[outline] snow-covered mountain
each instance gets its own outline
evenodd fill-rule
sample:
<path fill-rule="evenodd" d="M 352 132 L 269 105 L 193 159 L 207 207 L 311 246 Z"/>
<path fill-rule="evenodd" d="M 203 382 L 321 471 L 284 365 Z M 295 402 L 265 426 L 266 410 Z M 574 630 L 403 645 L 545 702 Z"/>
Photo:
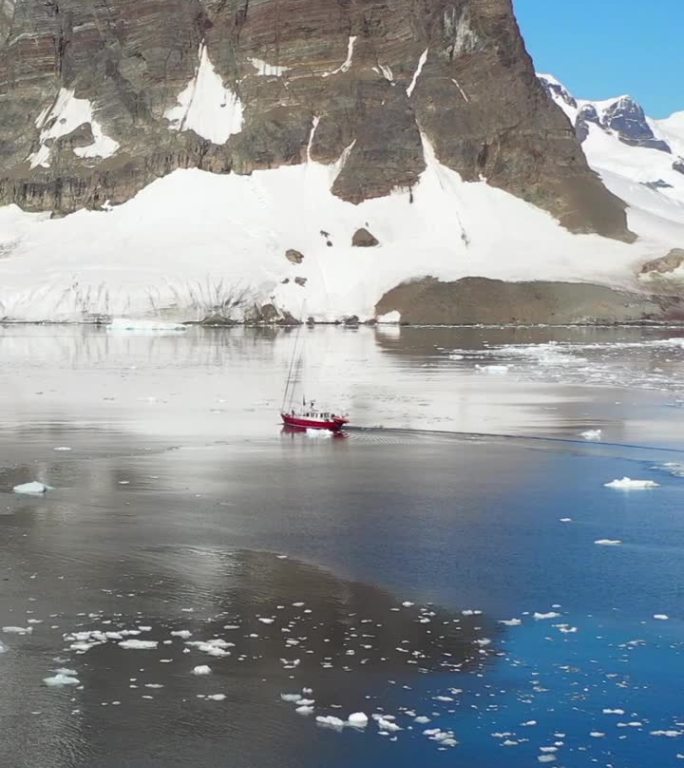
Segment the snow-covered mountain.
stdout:
<path fill-rule="evenodd" d="M 575 98 L 564 85 L 551 75 L 538 75 L 549 94 L 570 120 L 590 165 L 600 176 L 604 184 L 628 205 L 629 228 L 640 236 L 636 248 L 652 249 L 660 244 L 674 248 L 684 248 L 684 111 L 662 120 L 654 120 L 645 115 L 643 108 L 631 97 L 626 95 L 602 101 L 588 101 Z M 662 279 L 662 274 L 675 278 L 684 278 L 684 260 L 681 268 L 667 273 L 645 274 L 641 280 Z"/>

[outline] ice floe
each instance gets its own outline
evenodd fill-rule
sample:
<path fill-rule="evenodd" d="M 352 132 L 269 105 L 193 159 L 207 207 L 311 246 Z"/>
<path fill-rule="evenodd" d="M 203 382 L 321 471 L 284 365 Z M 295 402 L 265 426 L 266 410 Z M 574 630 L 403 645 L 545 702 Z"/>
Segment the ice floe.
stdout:
<path fill-rule="evenodd" d="M 626 476 L 622 478 L 613 480 L 604 484 L 605 487 L 623 490 L 638 490 L 655 488 L 659 486 L 655 481 L 647 480 L 632 479 Z"/>
<path fill-rule="evenodd" d="M 3 626 L 2 629 L 3 633 L 12 634 L 25 635 L 33 632 L 33 626 L 26 627 L 14 626 Z"/>
<path fill-rule="evenodd" d="M 602 429 L 589 429 L 579 434 L 584 440 L 589 441 L 597 441 L 601 440 L 602 434 Z"/>
<path fill-rule="evenodd" d="M 619 546 L 623 543 L 621 540 L 604 539 L 594 540 L 594 544 L 601 546 L 613 546 L 611 547 Z"/>
<path fill-rule="evenodd" d="M 211 674 L 211 668 L 207 665 L 196 665 L 192 670 L 192 674 L 200 676 L 207 675 Z"/>
<path fill-rule="evenodd" d="M 137 650 L 147 650 L 156 649 L 158 646 L 158 641 L 132 639 L 128 639 L 119 642 L 118 644 L 121 648 Z"/>
<path fill-rule="evenodd" d="M 51 677 L 47 677 L 43 679 L 44 684 L 50 687 L 58 687 L 79 685 L 80 683 L 78 678 L 70 674 L 66 674 L 61 671 Z"/>
<path fill-rule="evenodd" d="M 51 487 L 41 482 L 35 481 L 17 485 L 13 487 L 13 492 L 19 494 L 40 496 L 45 494 L 50 490 L 52 490 Z"/>
<path fill-rule="evenodd" d="M 364 728 L 368 725 L 369 719 L 365 713 L 361 712 L 356 712 L 349 715 L 347 719 L 348 724 L 354 727 L 359 728 Z"/>

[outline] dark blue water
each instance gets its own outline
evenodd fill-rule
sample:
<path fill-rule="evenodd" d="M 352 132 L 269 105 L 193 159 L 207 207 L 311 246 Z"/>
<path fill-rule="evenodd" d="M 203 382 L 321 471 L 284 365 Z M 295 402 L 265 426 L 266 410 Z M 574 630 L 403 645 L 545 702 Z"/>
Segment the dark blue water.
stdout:
<path fill-rule="evenodd" d="M 34 627 L 30 634 L 2 633 L 1 764 L 29 766 L 393 766 L 439 765 L 676 766 L 684 759 L 684 565 L 684 442 L 676 376 L 665 389 L 646 388 L 653 355 L 664 354 L 672 367 L 683 353 L 676 347 L 637 347 L 649 366 L 634 363 L 634 347 L 612 357 L 634 376 L 624 389 L 566 383 L 556 367 L 540 385 L 538 365 L 492 376 L 448 359 L 443 330 L 417 348 L 415 332 L 388 356 L 386 340 L 369 347 L 367 337 L 342 336 L 344 351 L 334 370 L 360 371 L 359 411 L 371 410 L 367 388 L 374 377 L 381 393 L 397 381 L 395 399 L 377 403 L 387 428 L 354 431 L 341 440 L 282 434 L 270 416 L 281 362 L 273 339 L 250 340 L 226 355 L 224 344 L 211 337 L 194 337 L 192 355 L 179 341 L 139 340 L 101 350 L 101 337 L 84 337 L 69 365 L 36 360 L 18 331 L 10 367 L 28 382 L 27 395 L 4 400 L 0 498 L 0 626 Z M 485 393 L 498 417 L 490 430 L 409 430 L 432 391 L 442 392 L 439 408 L 446 428 L 472 424 L 485 402 L 464 413 L 463 391 Z M 160 645 L 152 650 L 124 650 L 112 639 L 80 653 L 70 648 L 69 632 L 140 627 Z M 316 715 L 345 718 L 353 711 L 394 716 L 400 730 L 328 728 L 315 724 Z M 193 640 L 221 638 L 234 643 L 227 657 L 211 657 L 169 632 L 191 630 Z M 24 498 L 10 492 L 13 485 L 33 478 L 55 486 L 44 498 Z M 77 672 L 78 686 L 49 689 L 42 681 L 60 666 Z M 311 688 L 314 712 L 300 715 L 280 694 L 300 691 Z M 657 482 L 654 489 L 621 491 L 603 485 L 622 476 Z M 590 426 L 604 429 L 604 443 L 583 442 L 577 433 Z M 213 669 L 205 678 L 190 673 L 200 663 Z M 106 373 L 91 368 L 95 348 Z M 183 404 L 197 414 L 192 430 Z M 465 347 L 456 330 L 451 349 Z M 334 375 L 320 386 L 334 392 Z M 486 431 L 519 437 L 475 436 Z"/>

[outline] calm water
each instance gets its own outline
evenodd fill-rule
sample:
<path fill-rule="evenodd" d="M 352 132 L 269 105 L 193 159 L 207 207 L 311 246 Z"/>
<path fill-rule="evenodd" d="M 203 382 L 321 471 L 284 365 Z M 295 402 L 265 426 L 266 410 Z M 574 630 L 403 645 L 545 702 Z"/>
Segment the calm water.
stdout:
<path fill-rule="evenodd" d="M 684 761 L 684 332 L 676 329 L 317 329 L 305 332 L 307 392 L 351 410 L 356 428 L 340 439 L 282 433 L 276 417 L 295 336 L 283 331 L 192 331 L 179 335 L 110 334 L 96 329 L 9 327 L 0 329 L 0 762 L 18 768 L 356 766 L 476 765 L 481 766 L 676 766 Z M 624 492 L 603 485 L 624 476 L 657 482 L 654 489 Z M 15 495 L 14 486 L 35 479 L 53 487 L 43 498 Z M 371 717 L 367 728 L 341 727 L 333 720 L 355 712 Z M 600 442 L 587 441 L 581 433 L 601 429 Z"/>

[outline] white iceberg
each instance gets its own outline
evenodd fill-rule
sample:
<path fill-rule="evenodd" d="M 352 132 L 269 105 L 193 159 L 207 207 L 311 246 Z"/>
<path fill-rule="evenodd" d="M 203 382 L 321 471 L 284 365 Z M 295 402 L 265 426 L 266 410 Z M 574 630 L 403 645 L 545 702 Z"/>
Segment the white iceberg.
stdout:
<path fill-rule="evenodd" d="M 623 542 L 619 540 L 600 539 L 593 542 L 597 545 L 602 546 L 620 546 Z"/>
<path fill-rule="evenodd" d="M 131 639 L 120 641 L 118 644 L 121 648 L 128 649 L 146 650 L 151 649 L 156 649 L 158 645 L 158 641 L 154 641 Z"/>
<path fill-rule="evenodd" d="M 36 481 L 17 485 L 13 487 L 13 492 L 19 494 L 40 496 L 46 493 L 50 490 L 52 490 L 51 487 L 43 483 Z"/>
<path fill-rule="evenodd" d="M 44 678 L 43 682 L 50 687 L 58 687 L 78 685 L 80 683 L 79 679 L 74 676 L 65 674 L 61 671 L 51 677 Z"/>
<path fill-rule="evenodd" d="M 365 728 L 368 724 L 369 720 L 367 715 L 362 712 L 357 712 L 349 715 L 347 721 L 351 726 L 359 728 Z"/>
<path fill-rule="evenodd" d="M 605 487 L 624 490 L 637 490 L 654 488 L 659 486 L 659 484 L 650 480 L 644 480 L 632 479 L 628 477 L 624 477 L 621 479 L 616 479 L 604 484 Z"/>

